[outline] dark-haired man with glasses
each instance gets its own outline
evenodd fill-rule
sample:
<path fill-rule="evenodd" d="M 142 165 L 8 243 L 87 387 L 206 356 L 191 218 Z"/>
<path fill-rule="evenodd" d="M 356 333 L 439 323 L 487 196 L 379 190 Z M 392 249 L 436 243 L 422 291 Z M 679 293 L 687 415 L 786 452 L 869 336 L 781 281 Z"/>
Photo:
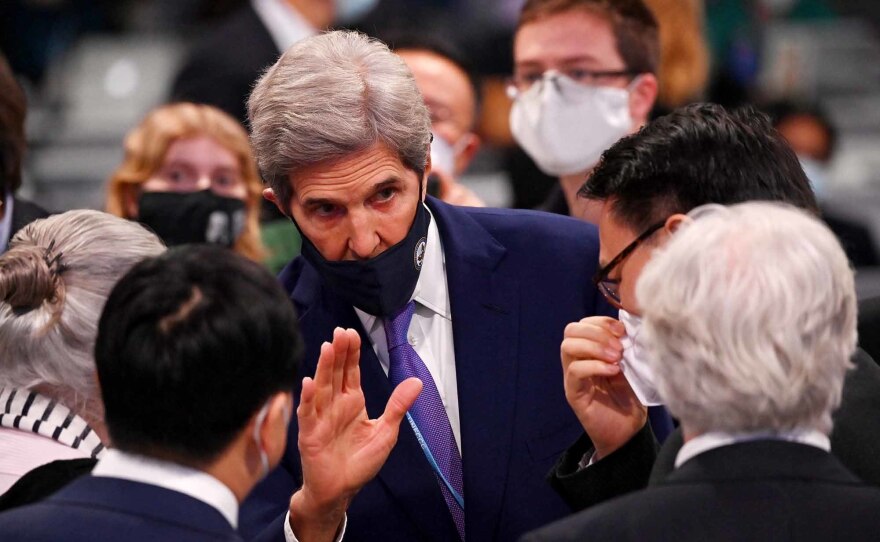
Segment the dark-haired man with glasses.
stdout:
<path fill-rule="evenodd" d="M 656 74 L 659 58 L 658 27 L 653 15 L 641 0 L 528 0 L 522 9 L 514 41 L 514 73 L 509 82 L 508 94 L 514 101 L 510 117 L 511 131 L 516 141 L 546 174 L 559 177 L 560 183 L 539 209 L 573 216 L 594 223 L 598 222 L 600 206 L 576 197 L 576 193 L 604 150 L 620 138 L 639 129 L 646 122 L 657 95 L 658 84 Z"/>
<path fill-rule="evenodd" d="M 658 399 L 651 373 L 645 370 L 643 336 L 639 332 L 639 305 L 634 292 L 640 275 L 655 249 L 665 245 L 692 209 L 711 202 L 726 205 L 755 200 L 784 202 L 819 215 L 816 199 L 793 151 L 772 127 L 766 116 L 752 109 L 729 112 L 717 105 L 695 104 L 655 120 L 638 133 L 622 139 L 609 148 L 578 195 L 599 204 L 600 269 L 593 280 L 607 300 L 620 310 L 619 320 L 605 317 L 588 317 L 567 326 L 561 350 L 567 400 L 585 429 L 585 435 L 564 453 L 551 475 L 551 483 L 573 508 L 581 509 L 661 480 L 671 469 L 683 438 L 675 432 L 659 450 L 647 419 L 647 407 Z M 861 349 L 851 358 L 856 368 L 848 374 L 831 438 L 831 449 L 854 474 L 871 483 L 880 484 L 880 469 L 874 453 L 880 428 L 877 398 L 880 394 L 880 369 Z M 670 283 L 682 279 L 669 276 Z"/>

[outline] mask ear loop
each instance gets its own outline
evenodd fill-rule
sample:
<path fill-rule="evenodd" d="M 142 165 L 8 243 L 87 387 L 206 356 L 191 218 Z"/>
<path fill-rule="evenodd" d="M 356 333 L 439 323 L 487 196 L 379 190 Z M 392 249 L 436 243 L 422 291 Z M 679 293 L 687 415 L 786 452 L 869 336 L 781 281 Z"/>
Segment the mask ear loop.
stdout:
<path fill-rule="evenodd" d="M 268 474 L 270 470 L 269 463 L 268 454 L 263 448 L 260 441 L 260 430 L 267 416 L 271 398 L 263 405 L 257 416 L 255 421 L 253 437 L 260 455 L 262 470 L 261 478 L 265 478 Z"/>

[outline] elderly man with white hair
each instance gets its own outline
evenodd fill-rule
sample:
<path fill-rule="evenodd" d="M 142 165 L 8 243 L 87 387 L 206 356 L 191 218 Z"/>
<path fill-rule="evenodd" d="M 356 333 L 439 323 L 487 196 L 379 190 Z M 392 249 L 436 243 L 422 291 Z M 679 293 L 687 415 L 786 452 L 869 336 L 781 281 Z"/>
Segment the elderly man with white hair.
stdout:
<path fill-rule="evenodd" d="M 677 454 L 675 471 L 660 484 L 598 506 L 524 537 L 531 542 L 555 540 L 874 540 L 880 527 L 880 490 L 860 481 L 829 453 L 832 413 L 840 402 L 844 378 L 856 345 L 856 303 L 853 275 L 842 247 L 828 228 L 807 213 L 781 204 L 752 202 L 726 208 L 716 205 L 698 207 L 665 246 L 656 250 L 638 280 L 635 293 L 641 308 L 645 337 L 633 339 L 648 347 L 648 363 L 661 398 L 681 423 L 686 443 Z"/>

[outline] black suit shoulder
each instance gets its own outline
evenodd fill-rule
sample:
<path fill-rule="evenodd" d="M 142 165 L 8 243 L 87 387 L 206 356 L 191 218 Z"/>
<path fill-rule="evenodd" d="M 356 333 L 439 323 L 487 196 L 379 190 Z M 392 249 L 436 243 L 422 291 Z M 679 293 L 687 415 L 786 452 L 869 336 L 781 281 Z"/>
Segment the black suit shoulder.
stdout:
<path fill-rule="evenodd" d="M 189 101 L 214 105 L 238 119 L 244 124 L 246 120 L 246 100 L 252 88 L 262 71 L 276 61 L 280 53 L 271 36 L 249 3 L 221 23 L 197 42 L 178 73 L 173 84 L 171 95 L 172 101 Z"/>
<path fill-rule="evenodd" d="M 859 482 L 831 455 L 804 445 L 776 442 L 759 442 L 729 446 L 707 452 L 690 460 L 660 485 L 615 499 L 538 530 L 523 538 L 523 542 L 601 540 L 639 541 L 662 540 L 690 541 L 719 540 L 794 540 L 817 541 L 846 540 L 874 540 L 880 525 L 880 517 L 875 512 L 880 504 L 880 490 Z"/>
<path fill-rule="evenodd" d="M 29 201 L 15 197 L 14 199 L 11 226 L 10 239 L 16 233 L 29 223 L 39 219 L 49 217 L 50 213 L 38 205 Z"/>

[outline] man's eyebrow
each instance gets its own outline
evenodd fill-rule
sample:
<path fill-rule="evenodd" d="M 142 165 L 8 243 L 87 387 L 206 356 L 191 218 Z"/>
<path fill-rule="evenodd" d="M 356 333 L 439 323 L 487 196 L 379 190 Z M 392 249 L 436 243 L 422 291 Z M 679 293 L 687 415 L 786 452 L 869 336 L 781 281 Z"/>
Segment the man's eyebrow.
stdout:
<path fill-rule="evenodd" d="M 332 198 L 322 197 L 315 198 L 309 197 L 302 202 L 302 206 L 312 208 L 327 205 L 338 205 L 341 203 L 337 200 Z M 385 189 L 394 187 L 399 185 L 403 181 L 398 177 L 392 176 L 376 184 L 372 189 L 373 194 Z"/>

